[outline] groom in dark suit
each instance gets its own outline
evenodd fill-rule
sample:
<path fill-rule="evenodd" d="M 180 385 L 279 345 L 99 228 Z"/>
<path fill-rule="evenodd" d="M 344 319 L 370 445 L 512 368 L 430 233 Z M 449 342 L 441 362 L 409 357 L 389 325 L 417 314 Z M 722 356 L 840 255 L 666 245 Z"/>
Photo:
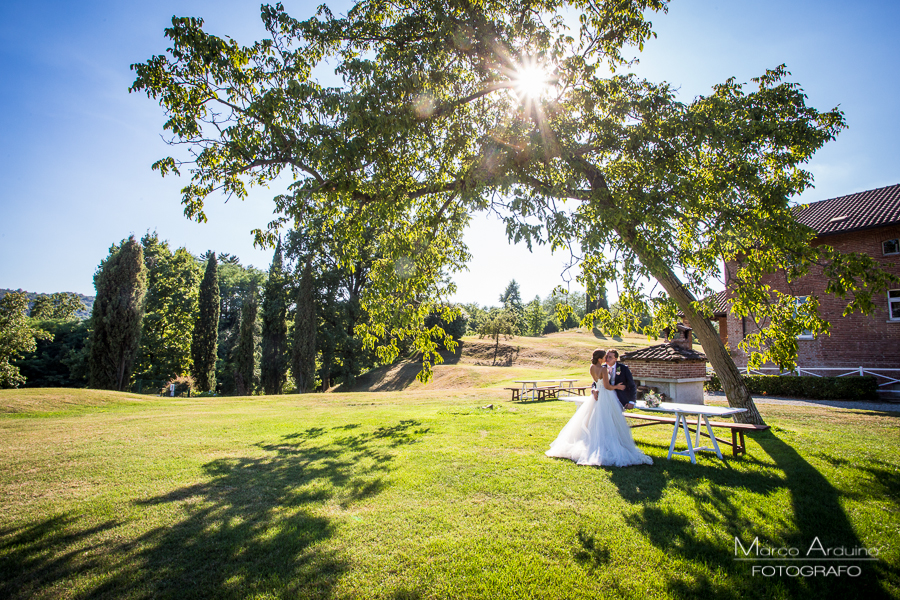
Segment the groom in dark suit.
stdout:
<path fill-rule="evenodd" d="M 608 368 L 610 384 L 616 388 L 615 391 L 623 410 L 633 408 L 636 397 L 637 390 L 630 369 L 625 365 L 618 362 L 618 352 L 614 349 L 609 349 L 605 357 L 605 361 Z"/>

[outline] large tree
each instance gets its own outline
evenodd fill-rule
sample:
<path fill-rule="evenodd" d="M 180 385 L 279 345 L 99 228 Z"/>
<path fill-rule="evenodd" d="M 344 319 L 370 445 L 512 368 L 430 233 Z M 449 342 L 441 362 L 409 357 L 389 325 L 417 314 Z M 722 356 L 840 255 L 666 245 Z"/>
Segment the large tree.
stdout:
<path fill-rule="evenodd" d="M 527 329 L 527 325 L 524 315 L 524 306 L 522 302 L 519 284 L 513 278 L 509 283 L 503 293 L 500 294 L 499 300 L 504 308 L 512 312 L 515 316 L 516 333 L 521 334 Z"/>
<path fill-rule="evenodd" d="M 218 279 L 218 264 L 216 254 L 210 251 L 206 257 L 206 265 L 203 278 L 200 285 L 198 301 L 198 315 L 194 325 L 191 343 L 192 373 L 197 388 L 202 391 L 216 391 L 216 377 L 215 370 L 216 366 L 220 312 L 220 293 Z"/>
<path fill-rule="evenodd" d="M 85 310 L 85 306 L 78 294 L 66 292 L 37 296 L 33 303 L 29 315 L 32 319 L 50 319 L 67 320 L 73 318 L 78 311 Z"/>
<path fill-rule="evenodd" d="M 291 369 L 297 391 L 301 393 L 313 391 L 315 387 L 316 349 L 316 318 L 314 284 L 311 257 L 303 264 L 297 291 L 293 336 Z"/>
<path fill-rule="evenodd" d="M 257 356 L 259 347 L 258 340 L 258 296 L 256 287 L 252 286 L 241 308 L 240 319 L 239 337 L 235 352 L 235 369 L 234 374 L 236 395 L 244 396 L 252 394 L 256 388 L 258 377 L 257 371 L 259 362 Z"/>
<path fill-rule="evenodd" d="M 372 351 L 363 347 L 360 336 L 356 335 L 357 328 L 367 322 L 368 316 L 361 304 L 361 299 L 369 283 L 369 274 L 378 257 L 377 242 L 378 237 L 373 230 L 362 235 L 357 248 L 349 249 L 343 244 L 335 243 L 334 223 L 324 219 L 312 219 L 303 226 L 294 228 L 289 232 L 285 249 L 285 256 L 296 264 L 298 271 L 305 271 L 307 264 L 310 269 L 310 282 L 316 327 L 314 353 L 318 358 L 320 383 L 326 389 L 336 384 L 352 388 L 358 375 L 375 364 Z"/>
<path fill-rule="evenodd" d="M 446 289 L 444 274 L 467 260 L 460 233 L 474 212 L 496 207 L 503 215 L 511 240 L 571 248 L 580 262 L 580 279 L 593 297 L 607 281 L 617 281 L 622 311 L 617 319 L 601 308 L 585 319 L 613 332 L 629 326 L 628 316 L 650 310 L 654 332 L 673 322 L 679 308 L 689 319 L 732 404 L 749 410 L 739 420 L 762 422 L 739 373 L 712 326 L 700 316 L 711 309 L 698 299 L 709 295 L 723 259 L 742 259 L 734 308 L 770 318 L 772 332 L 789 331 L 796 314 L 778 309 L 786 300 L 759 286 L 756 274 L 788 264 L 793 277 L 824 261 L 831 270 L 832 291 L 849 295 L 848 310 L 871 308 L 871 295 L 885 279 L 870 260 L 843 260 L 828 246 L 809 247 L 812 231 L 796 223 L 788 201 L 811 185 L 812 175 L 801 167 L 845 126 L 840 110 L 816 111 L 782 65 L 760 75 L 750 87 L 730 79 L 690 102 L 680 102 L 670 84 L 645 81 L 628 72 L 626 54 L 653 36 L 647 14 L 666 10 L 666 0 L 574 1 L 460 0 L 362 0 L 339 18 L 325 7 L 305 22 L 288 16 L 280 5 L 262 7 L 262 20 L 271 37 L 247 47 L 205 32 L 200 18 L 172 18 L 170 53 L 134 66 L 137 76 L 132 88 L 160 101 L 169 118 L 163 127 L 192 148 L 191 181 L 182 192 L 187 215 L 203 220 L 203 202 L 213 191 L 245 197 L 247 182 L 263 184 L 287 171 L 295 180 L 289 192 L 276 198 L 277 210 L 301 223 L 317 215 L 342 216 L 344 243 L 353 244 L 367 225 L 379 233 L 383 253 L 362 303 L 369 313 L 366 342 L 378 345 L 382 360 L 397 356 L 397 340 L 412 335 L 427 357 L 436 347 L 422 323 Z M 787 338 L 775 334 L 761 356 L 789 357 Z M 178 172 L 186 163 L 169 156 L 153 165 L 163 173 Z M 344 81 L 326 86 L 315 78 L 327 63 Z M 808 329 L 823 330 L 827 325 L 808 311 L 799 315 Z M 574 30 L 560 14 L 565 11 L 581 13 Z M 258 230 L 261 240 L 275 234 Z"/>
<path fill-rule="evenodd" d="M 238 259 L 232 255 L 225 253 L 219 255 L 217 271 L 220 291 L 220 311 L 216 368 L 217 391 L 227 394 L 235 393 L 235 375 L 237 371 L 237 347 L 239 343 L 241 314 L 244 302 L 250 297 L 250 290 L 254 288 L 259 289 L 265 282 L 265 272 L 252 266 L 241 265 Z"/>
<path fill-rule="evenodd" d="M 141 240 L 144 260 L 148 275 L 148 282 L 140 349 L 135 369 L 135 376 L 142 379 L 166 381 L 190 373 L 192 369 L 191 341 L 198 310 L 200 268 L 195 258 L 184 248 L 178 248 L 173 253 L 166 240 L 160 240 L 156 231 L 143 236 Z"/>
<path fill-rule="evenodd" d="M 34 300 L 29 313 L 32 325 L 48 333 L 47 338 L 36 338 L 36 345 L 33 350 L 14 362 L 26 382 L 25 387 L 68 387 L 83 386 L 87 384 L 83 366 L 85 354 L 85 346 L 89 333 L 89 323 L 81 320 L 75 315 L 79 312 L 87 309 L 78 294 L 63 292 L 37 296 Z"/>
<path fill-rule="evenodd" d="M 89 322 L 75 318 L 67 319 L 31 319 L 33 324 L 49 334 L 48 339 L 37 339 L 37 344 L 33 351 L 14 363 L 26 379 L 24 387 L 85 387 L 88 383 L 84 366 L 86 354 L 86 344 L 90 335 Z"/>
<path fill-rule="evenodd" d="M 527 305 L 523 312 L 524 321 L 526 325 L 525 330 L 525 334 L 529 336 L 540 336 L 543 332 L 546 324 L 548 320 L 547 315 L 543 308 L 539 297 L 536 296 L 534 300 Z"/>
<path fill-rule="evenodd" d="M 264 393 L 270 395 L 281 394 L 286 380 L 288 365 L 288 341 L 287 312 L 289 301 L 288 283 L 283 266 L 282 240 L 278 239 L 264 290 L 262 306 L 262 318 L 260 380 Z"/>
<path fill-rule="evenodd" d="M 130 382 L 133 366 L 139 349 L 147 283 L 147 269 L 144 263 L 142 246 L 132 236 L 118 245 L 113 245 L 107 258 L 102 261 L 94 277 L 96 296 L 93 306 L 91 320 L 92 336 L 90 346 L 90 387 L 123 391 Z"/>
<path fill-rule="evenodd" d="M 35 349 L 37 339 L 47 339 L 51 336 L 26 316 L 28 305 L 27 299 L 24 292 L 9 292 L 0 299 L 0 388 L 14 388 L 25 382 L 25 378 L 11 361 L 24 356 Z"/>

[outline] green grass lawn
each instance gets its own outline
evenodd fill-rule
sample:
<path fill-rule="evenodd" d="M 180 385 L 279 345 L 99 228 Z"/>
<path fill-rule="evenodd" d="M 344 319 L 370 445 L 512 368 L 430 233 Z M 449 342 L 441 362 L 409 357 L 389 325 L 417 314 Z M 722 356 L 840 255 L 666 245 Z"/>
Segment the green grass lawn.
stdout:
<path fill-rule="evenodd" d="M 0 391 L 0 598 L 654 598 L 900 597 L 900 418 L 897 414 L 767 404 L 759 407 L 773 429 L 750 436 L 747 456 L 722 460 L 704 454 L 694 466 L 686 458 L 666 459 L 671 428 L 649 427 L 634 430 L 636 440 L 655 465 L 616 469 L 581 467 L 542 454 L 576 407 L 568 402 L 514 404 L 498 389 L 416 391 L 242 398 L 168 399 L 84 390 Z M 859 577 L 765 577 L 751 573 L 752 563 L 735 560 L 735 536 L 748 546 L 756 536 L 765 547 L 798 547 L 803 554 L 816 536 L 825 547 L 881 547 L 881 560 L 860 564 Z"/>

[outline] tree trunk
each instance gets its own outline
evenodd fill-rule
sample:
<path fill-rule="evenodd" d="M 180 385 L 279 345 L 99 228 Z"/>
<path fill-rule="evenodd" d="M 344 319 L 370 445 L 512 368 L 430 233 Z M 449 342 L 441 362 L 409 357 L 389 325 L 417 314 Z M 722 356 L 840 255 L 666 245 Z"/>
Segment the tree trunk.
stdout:
<path fill-rule="evenodd" d="M 614 228 L 619 236 L 635 253 L 643 265 L 647 268 L 679 306 L 690 322 L 712 366 L 722 383 L 729 405 L 734 408 L 745 408 L 746 412 L 735 414 L 734 418 L 736 422 L 760 425 L 765 424 L 754 403 L 748 389 L 731 357 L 725 348 L 718 334 L 707 319 L 699 315 L 692 305 L 696 299 L 683 285 L 676 275 L 663 260 L 659 259 L 641 237 L 636 226 L 626 222 Z M 615 202 L 601 171 L 581 157 L 571 159 L 583 169 L 593 191 L 591 201 L 600 205 L 603 210 L 615 210 Z"/>
<path fill-rule="evenodd" d="M 709 361 L 721 382 L 730 406 L 736 408 L 746 408 L 747 412 L 734 415 L 735 422 L 766 425 L 757 409 L 736 365 L 722 342 L 720 337 L 707 318 L 698 314 L 692 305 L 693 295 L 683 286 L 673 272 L 653 274 L 663 287 L 676 301 L 693 328 Z"/>
<path fill-rule="evenodd" d="M 495 337 L 495 350 L 493 359 L 492 363 L 492 367 L 496 365 L 496 360 L 499 348 L 499 335 L 498 333 Z"/>
<path fill-rule="evenodd" d="M 126 357 L 121 357 L 117 366 L 116 381 L 116 391 L 124 391 L 124 377 L 126 362 Z"/>

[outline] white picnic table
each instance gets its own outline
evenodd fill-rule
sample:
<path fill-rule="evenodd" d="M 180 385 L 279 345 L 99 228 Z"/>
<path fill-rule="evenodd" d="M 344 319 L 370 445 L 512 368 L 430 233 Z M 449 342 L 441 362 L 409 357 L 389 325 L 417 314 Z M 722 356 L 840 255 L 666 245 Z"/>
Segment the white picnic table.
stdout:
<path fill-rule="evenodd" d="M 647 411 L 672 414 L 676 415 L 668 456 L 671 461 L 673 455 L 689 456 L 692 463 L 696 465 L 695 453 L 699 451 L 714 451 L 719 459 L 723 457 L 709 421 L 709 416 L 722 417 L 729 417 L 739 413 L 746 412 L 747 409 L 741 408 L 674 403 L 662 403 L 657 407 L 648 407 L 644 401 L 635 402 L 635 408 Z M 686 451 L 674 451 L 680 425 L 683 429 L 688 448 Z M 701 419 L 705 425 L 711 441 L 714 448 L 700 446 Z M 697 415 L 695 438 L 693 445 L 688 427 L 688 415 Z"/>
<path fill-rule="evenodd" d="M 578 379 L 560 377 L 562 378 L 546 379 L 517 380 L 513 382 L 522 385 L 520 394 L 523 396 L 530 393 L 532 400 L 536 398 L 539 387 L 550 387 L 548 386 L 540 386 L 541 383 L 556 384 L 558 394 L 564 391 L 577 396 L 577 391 L 573 389 L 573 383 L 578 381 Z"/>

